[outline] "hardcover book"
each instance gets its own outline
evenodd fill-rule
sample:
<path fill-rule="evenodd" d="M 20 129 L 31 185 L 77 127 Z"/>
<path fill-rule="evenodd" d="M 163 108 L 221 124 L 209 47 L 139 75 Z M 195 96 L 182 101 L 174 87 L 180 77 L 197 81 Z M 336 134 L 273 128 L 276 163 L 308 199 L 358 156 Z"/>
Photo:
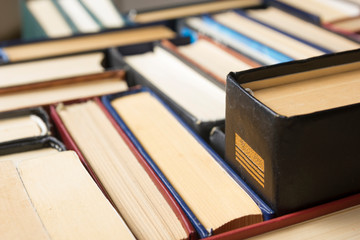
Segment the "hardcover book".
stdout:
<path fill-rule="evenodd" d="M 277 215 L 281 215 L 360 192 L 359 160 L 360 156 L 357 145 L 360 134 L 358 123 L 360 119 L 359 96 L 359 50 L 337 53 L 314 58 L 229 74 L 227 83 L 226 138 L 226 150 L 225 157 L 228 162 L 249 185 L 258 194 L 273 208 Z"/>
<path fill-rule="evenodd" d="M 110 112 L 120 126 L 126 133 L 145 159 L 159 176 L 190 219 L 201 238 L 227 231 L 255 223 L 271 217 L 272 212 L 234 173 L 199 137 L 195 134 L 157 97 L 146 89 L 139 89 L 131 91 L 103 97 L 103 103 Z"/>

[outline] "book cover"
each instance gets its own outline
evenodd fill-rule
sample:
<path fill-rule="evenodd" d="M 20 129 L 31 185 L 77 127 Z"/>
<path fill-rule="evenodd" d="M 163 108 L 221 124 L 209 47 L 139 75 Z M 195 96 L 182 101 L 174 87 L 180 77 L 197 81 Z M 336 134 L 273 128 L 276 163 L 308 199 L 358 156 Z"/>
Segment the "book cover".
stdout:
<path fill-rule="evenodd" d="M 144 148 L 142 145 L 141 140 L 136 137 L 116 111 L 112 105 L 111 102 L 122 97 L 140 93 L 148 93 L 148 89 L 141 88 L 127 92 L 111 95 L 103 96 L 102 101 L 107 109 L 111 114 L 119 125 L 124 131 L 148 163 L 164 183 L 169 190 L 171 192 L 190 220 L 201 238 L 207 237 L 211 234 L 202 224 L 194 213 L 190 209 L 187 202 L 185 202 L 174 187 L 167 178 Z M 228 175 L 232 179 L 248 194 L 261 210 L 265 220 L 271 218 L 273 213 L 271 209 L 257 196 L 253 192 L 228 166 L 216 153 L 179 118 L 168 106 L 164 105 L 164 102 L 151 92 L 150 94 L 161 103 L 170 114 L 174 116 L 181 126 L 185 128 L 198 143 L 203 147 L 205 151 L 209 153 L 213 159 Z"/>
<path fill-rule="evenodd" d="M 359 135 L 358 123 L 360 115 L 359 103 L 356 99 L 356 77 L 359 61 L 359 49 L 335 54 L 328 55 L 235 73 L 229 73 L 227 82 L 226 141 L 225 159 L 250 186 L 258 194 L 272 207 L 277 215 L 281 215 L 309 207 L 356 193 L 360 191 L 358 168 L 359 170 L 357 143 Z M 291 114 L 285 114 L 273 106 L 265 105 L 259 98 L 261 89 L 275 89 L 276 86 L 288 86 L 290 90 L 298 89 L 298 96 L 310 96 L 298 102 L 290 100 L 291 93 L 286 94 L 282 92 L 272 100 L 281 99 L 282 106 L 294 109 Z M 318 79 L 324 79 L 323 85 L 313 85 L 302 90 L 296 87 L 305 83 L 317 84 Z M 341 93 L 347 86 L 353 90 L 354 95 Z M 311 107 L 311 109 L 302 111 L 300 105 Z M 340 85 L 336 87 L 327 81 L 332 81 Z M 326 90 L 333 89 L 329 94 Z M 349 100 L 344 103 L 341 99 Z M 314 98 L 309 97 L 314 93 Z"/>

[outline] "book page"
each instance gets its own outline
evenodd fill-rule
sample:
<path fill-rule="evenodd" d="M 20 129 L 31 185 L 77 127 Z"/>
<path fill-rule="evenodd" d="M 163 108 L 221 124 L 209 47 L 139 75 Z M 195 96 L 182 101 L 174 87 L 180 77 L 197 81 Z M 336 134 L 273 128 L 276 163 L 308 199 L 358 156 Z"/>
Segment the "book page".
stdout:
<path fill-rule="evenodd" d="M 128 89 L 126 82 L 124 80 L 117 78 L 108 78 L 110 79 L 105 79 L 77 82 L 71 84 L 67 84 L 34 89 L 2 94 L 0 94 L 0 111 L 8 111 L 17 109 L 50 104 L 65 101 L 84 98 L 103 95 L 123 91 Z"/>
<path fill-rule="evenodd" d="M 98 105 L 92 101 L 81 103 L 57 107 L 58 114 L 87 161 L 106 190 L 118 210 L 125 220 L 137 239 L 150 239 L 154 240 L 159 239 L 184 239 L 188 237 L 177 217 L 167 202 L 129 148 L 112 124 L 107 118 Z"/>
<path fill-rule="evenodd" d="M 29 10 L 39 23 L 49 38 L 54 38 L 63 37 L 68 36 L 72 34 L 72 30 L 54 4 L 51 0 L 30 0 L 26 2 L 27 6 Z"/>
<path fill-rule="evenodd" d="M 178 51 L 208 71 L 213 74 L 225 84 L 227 74 L 232 71 L 240 71 L 252 68 L 251 66 L 213 44 L 203 39 L 200 39 L 195 42 L 191 44 L 177 47 Z"/>
<path fill-rule="evenodd" d="M 5 240 L 23 239 L 32 240 L 49 240 L 51 239 L 43 225 L 39 217 L 34 209 L 20 178 L 14 164 L 11 160 L 0 160 L 0 191 L 2 195 L 0 199 L 0 239 Z"/>
<path fill-rule="evenodd" d="M 134 21 L 138 23 L 144 23 L 157 21 L 164 20 L 179 18 L 194 15 L 198 15 L 204 13 L 219 12 L 223 10 L 231 9 L 242 8 L 259 5 L 262 2 L 258 0 L 240 0 L 242 1 L 234 0 L 224 0 L 222 1 L 214 1 L 206 3 L 198 4 L 191 4 L 187 6 L 181 6 L 174 8 L 165 9 L 151 12 L 140 13 L 136 15 Z"/>
<path fill-rule="evenodd" d="M 145 150 L 178 193 L 199 220 L 209 232 L 219 233 L 225 231 L 258 222 L 262 219 L 261 212 L 259 208 L 249 196 L 221 166 L 215 160 L 210 154 L 174 117 L 160 102 L 147 92 L 140 92 L 114 99 L 111 103 Z"/>
<path fill-rule="evenodd" d="M 267 233 L 259 235 L 248 240 L 270 240 L 275 239 L 279 240 L 298 239 L 325 239 L 329 240 L 346 239 L 358 239 L 360 235 L 360 207 L 358 204 L 357 206 L 340 211 L 307 221 L 294 225 Z"/>
<path fill-rule="evenodd" d="M 104 68 L 102 67 L 101 62 L 105 55 L 101 52 L 86 54 L 42 60 L 26 62 L 0 66 L 0 77 L 2 80 L 0 83 L 0 88 L 12 87 L 16 86 L 36 83 L 60 79 L 104 72 Z"/>
<path fill-rule="evenodd" d="M 227 12 L 213 15 L 213 18 L 220 23 L 251 38 L 284 54 L 294 59 L 303 59 L 320 55 L 325 53 L 321 51 L 285 35 L 249 19 L 234 12 Z"/>
<path fill-rule="evenodd" d="M 304 11 L 314 15 L 320 17 L 321 22 L 324 23 L 330 22 L 349 17 L 351 17 L 351 15 L 342 9 L 335 7 L 330 4 L 328 4 L 329 0 L 324 1 L 312 0 L 303 1 L 293 0 L 280 0 L 280 1 L 290 5 L 291 6 L 298 8 Z"/>
<path fill-rule="evenodd" d="M 89 10 L 91 13 L 95 15 L 97 19 L 101 22 L 103 26 L 107 28 L 111 28 L 122 27 L 125 23 L 118 12 L 117 11 L 111 0 L 80 0 Z"/>
<path fill-rule="evenodd" d="M 85 169 L 74 152 L 70 151 L 67 151 L 47 156 L 26 160 L 19 162 L 17 167 L 24 186 L 44 226 L 53 240 L 74 239 L 80 240 L 101 239 L 135 239 L 122 219 L 108 201 Z"/>
<path fill-rule="evenodd" d="M 349 50 L 359 48 L 360 44 L 343 37 L 339 35 L 322 28 L 316 25 L 301 19 L 290 14 L 284 11 L 282 11 L 273 7 L 271 7 L 264 9 L 258 9 L 245 11 L 248 15 L 273 26 L 279 29 L 309 41 L 332 51 L 336 52 Z"/>
<path fill-rule="evenodd" d="M 49 41 L 45 41 L 25 44 L 6 47 L 2 48 L 5 52 L 11 62 L 14 62 L 41 58 L 89 51 L 107 48 L 115 46 L 121 46 L 163 39 L 172 38 L 176 36 L 175 32 L 165 26 L 160 25 L 156 26 L 152 26 L 109 32 L 105 32 L 101 34 L 82 36 L 78 36 L 70 38 Z"/>
<path fill-rule="evenodd" d="M 200 121 L 213 121 L 220 120 L 225 118 L 225 91 L 218 87 L 208 79 L 207 79 L 188 66 L 179 59 L 160 47 L 155 47 L 153 52 L 150 52 L 143 54 L 128 56 L 124 58 L 126 62 L 149 81 L 160 90 Z"/>
<path fill-rule="evenodd" d="M 355 70 L 313 78 L 310 78 L 295 82 L 291 82 L 271 87 L 260 89 L 253 91 L 255 97 L 275 112 L 285 116 L 292 116 L 306 114 L 358 103 L 360 102 L 360 77 L 359 79 L 360 70 Z"/>
<path fill-rule="evenodd" d="M 0 143 L 18 139 L 22 139 L 31 137 L 35 137 L 44 135 L 43 127 L 46 126 L 42 119 L 34 115 L 27 115 L 25 116 L 21 116 L 12 118 L 8 118 L 0 119 Z M 45 133 L 47 133 L 47 129 L 45 129 Z M 41 122 L 39 126 L 39 121 L 43 122 Z"/>
<path fill-rule="evenodd" d="M 87 33 L 100 31 L 101 29 L 100 27 L 95 21 L 83 7 L 78 0 L 59 0 L 58 2 L 59 4 L 63 9 L 74 24 L 81 33 Z"/>

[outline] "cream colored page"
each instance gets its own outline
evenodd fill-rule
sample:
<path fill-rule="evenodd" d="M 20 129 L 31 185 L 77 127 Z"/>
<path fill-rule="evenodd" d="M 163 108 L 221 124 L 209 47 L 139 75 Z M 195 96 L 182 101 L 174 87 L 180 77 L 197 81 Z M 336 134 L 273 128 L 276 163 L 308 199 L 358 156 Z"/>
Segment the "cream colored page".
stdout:
<path fill-rule="evenodd" d="M 13 118 L 1 119 L 0 120 L 0 142 L 4 142 L 13 140 L 17 139 L 21 139 L 29 137 L 33 137 L 40 136 L 42 132 L 42 131 L 37 122 L 31 119 L 30 115 L 26 115 L 28 116 L 22 116 Z"/>
<path fill-rule="evenodd" d="M 39 23 L 47 35 L 52 38 L 63 37 L 71 35 L 72 31 L 70 27 L 57 9 L 53 2 L 50 0 L 30 0 L 26 2 L 28 9 Z"/>
<path fill-rule="evenodd" d="M 281 2 L 287 3 L 306 12 L 310 13 L 314 15 L 319 16 L 322 22 L 329 22 L 348 17 L 350 16 L 345 12 L 326 3 L 315 0 L 297 1 L 299 0 L 281 0 Z"/>
<path fill-rule="evenodd" d="M 154 26 L 125 30 L 110 32 L 105 32 L 101 34 L 92 35 L 69 38 L 50 41 L 45 41 L 7 47 L 3 48 L 11 62 L 16 62 L 25 60 L 36 59 L 45 57 L 58 56 L 66 54 L 76 53 L 107 48 L 116 46 L 120 46 L 169 38 L 173 38 L 176 34 L 170 29 L 164 26 L 158 25 L 159 26 Z"/>
<path fill-rule="evenodd" d="M 23 152 L 19 152 L 5 155 L 0 156 L 0 162 L 3 161 L 13 161 L 16 166 L 17 164 L 17 162 L 24 160 L 38 157 L 42 156 L 51 155 L 49 154 L 59 153 L 57 152 L 59 151 L 54 148 L 48 147 L 44 147 L 44 148 Z"/>
<path fill-rule="evenodd" d="M 358 70 L 315 78 L 268 88 L 258 90 L 254 91 L 254 96 L 277 113 L 287 116 L 291 116 L 305 114 L 324 110 L 348 105 L 360 102 L 360 79 L 359 77 L 360 71 Z"/>
<path fill-rule="evenodd" d="M 353 32 L 360 31 L 360 17 L 352 19 L 349 19 L 343 22 L 339 22 L 334 24 L 335 27 L 342 30 Z"/>
<path fill-rule="evenodd" d="M 104 27 L 109 28 L 121 27 L 125 24 L 123 19 L 121 17 L 112 3 L 111 0 L 81 0 L 86 7 L 98 18 Z"/>
<path fill-rule="evenodd" d="M 220 23 L 248 36 L 259 42 L 260 42 L 294 59 L 303 59 L 320 55 L 325 53 L 321 51 L 303 43 L 278 32 L 244 17 L 232 11 L 213 15 L 213 18 Z"/>
<path fill-rule="evenodd" d="M 104 71 L 104 69 L 101 64 L 102 59 L 104 58 L 104 54 L 99 52 L 99 53 L 84 54 L 82 55 L 42 60 L 1 66 L 0 69 L 0 80 L 1 78 L 0 88 L 12 87 L 17 86 L 48 81 L 65 78 L 73 77 L 90 74 L 100 73 Z"/>
<path fill-rule="evenodd" d="M 72 239 L 83 240 L 100 239 L 135 239 L 124 222 L 102 193 L 83 166 L 74 152 L 69 151 L 51 155 L 23 161 L 18 164 L 18 170 L 24 185 L 34 206 L 50 236 L 52 240 Z"/>
<path fill-rule="evenodd" d="M 115 205 L 128 224 L 129 227 L 138 239 L 185 239 L 187 236 L 180 222 L 166 201 L 138 161 L 102 111 L 94 102 L 89 101 L 84 103 L 58 107 L 57 111 L 72 137 L 95 173 L 100 180 L 110 196 Z"/>
<path fill-rule="evenodd" d="M 247 14 L 254 18 L 274 26 L 279 29 L 295 35 L 319 45 L 335 52 L 344 51 L 359 48 L 360 44 L 353 41 L 347 39 L 337 34 L 333 33 L 318 26 L 303 20 L 285 12 L 275 8 L 271 7 L 266 9 L 261 9 L 251 10 L 247 11 Z"/>
<path fill-rule="evenodd" d="M 343 239 L 354 240 L 360 238 L 360 207 L 359 205 L 348 209 L 311 220 L 288 227 L 266 233 L 255 237 L 249 238 L 249 240 L 270 240 L 275 239 L 282 240 L 295 239 L 293 240 L 299 239 L 316 240 L 320 239 L 333 240 Z"/>
<path fill-rule="evenodd" d="M 75 25 L 80 32 L 85 33 L 96 32 L 101 30 L 101 28 L 83 7 L 78 0 L 59 0 L 58 2 L 59 4 L 67 14 L 71 20 Z"/>
<path fill-rule="evenodd" d="M 254 6 L 261 4 L 261 0 L 240 0 L 242 1 L 234 0 L 229 0 L 225 1 L 215 1 L 207 3 L 195 5 L 193 4 L 189 6 L 181 6 L 173 8 L 163 10 L 155 11 L 151 11 L 143 13 L 139 13 L 139 14 L 135 16 L 135 22 L 141 23 L 152 22 L 162 20 L 179 18 L 187 16 L 191 16 L 198 15 L 202 13 L 218 12 L 223 10 L 241 8 L 247 7 Z"/>
<path fill-rule="evenodd" d="M 137 71 L 159 89 L 187 111 L 194 116 L 200 121 L 214 121 L 226 118 L 225 117 L 225 91 L 216 86 L 209 80 L 202 76 L 165 50 L 156 46 L 153 52 L 125 57 L 126 62 L 132 66 Z"/>
<path fill-rule="evenodd" d="M 258 207 L 244 191 L 220 166 L 212 157 L 178 121 L 156 100 L 148 93 L 138 93 L 113 100 L 112 104 L 116 110 L 156 164 L 185 202 L 209 232 L 211 229 L 216 230 L 225 224 L 234 221 L 233 227 L 239 227 L 237 220 L 244 216 L 251 215 L 251 217 L 242 223 L 249 224 L 261 220 L 260 216 L 261 212 Z M 230 230 L 232 226 L 227 226 Z"/>
<path fill-rule="evenodd" d="M 234 71 L 234 72 L 249 69 L 252 67 L 216 46 L 212 44 L 205 40 L 199 39 L 195 43 L 178 47 L 178 49 L 180 52 L 194 61 L 204 68 L 211 72 L 220 78 L 226 80 L 226 77 L 229 72 Z"/>
<path fill-rule="evenodd" d="M 37 214 L 24 188 L 15 166 L 11 160 L 0 161 L 0 191 L 1 195 L 0 200 L 0 239 L 5 240 L 50 240 L 50 239 Z"/>
<path fill-rule="evenodd" d="M 51 104 L 58 102 L 89 97 L 103 95 L 123 91 L 127 89 L 127 86 L 124 80 L 118 79 L 102 79 L 97 81 L 81 82 L 77 83 L 44 88 L 22 91 L 0 95 L 0 111 L 6 111 L 36 106 Z"/>

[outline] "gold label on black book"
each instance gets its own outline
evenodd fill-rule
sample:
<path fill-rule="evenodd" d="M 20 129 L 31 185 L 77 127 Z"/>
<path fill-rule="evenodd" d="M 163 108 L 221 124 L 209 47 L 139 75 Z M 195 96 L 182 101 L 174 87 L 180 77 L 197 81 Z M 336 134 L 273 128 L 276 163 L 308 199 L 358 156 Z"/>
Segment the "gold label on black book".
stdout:
<path fill-rule="evenodd" d="M 245 142 L 236 132 L 235 134 L 235 158 L 248 173 L 263 187 L 264 187 L 264 160 Z"/>

